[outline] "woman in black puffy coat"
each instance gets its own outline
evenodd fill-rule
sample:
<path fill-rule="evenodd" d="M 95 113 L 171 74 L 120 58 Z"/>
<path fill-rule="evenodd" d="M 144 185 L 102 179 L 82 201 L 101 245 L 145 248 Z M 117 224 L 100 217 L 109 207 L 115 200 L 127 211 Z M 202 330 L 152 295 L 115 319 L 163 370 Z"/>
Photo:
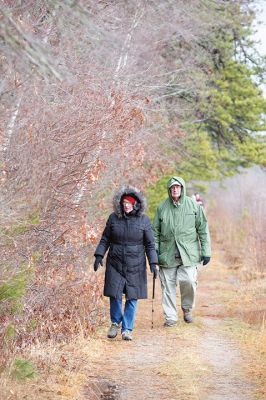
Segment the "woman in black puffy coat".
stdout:
<path fill-rule="evenodd" d="M 157 277 L 157 265 L 158 261 L 150 221 L 148 216 L 144 214 L 146 206 L 146 200 L 143 194 L 136 188 L 129 186 L 124 186 L 115 193 L 113 200 L 114 211 L 109 217 L 100 241 L 95 251 L 94 271 L 97 271 L 107 250 L 109 249 L 106 262 L 105 280 L 104 289 L 104 295 L 110 298 L 110 309 L 111 325 L 107 335 L 110 339 L 116 337 L 121 326 L 122 339 L 127 340 L 132 340 L 132 333 L 136 312 L 137 300 L 147 298 L 147 286 L 146 255 L 149 262 L 151 272 Z M 122 308 L 122 297 L 124 293 L 126 298 L 124 312 Z"/>

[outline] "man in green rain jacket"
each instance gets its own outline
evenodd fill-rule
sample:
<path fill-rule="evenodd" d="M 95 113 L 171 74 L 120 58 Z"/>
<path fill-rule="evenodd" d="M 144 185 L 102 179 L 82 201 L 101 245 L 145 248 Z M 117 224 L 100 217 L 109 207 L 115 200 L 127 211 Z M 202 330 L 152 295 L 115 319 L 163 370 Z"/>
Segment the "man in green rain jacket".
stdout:
<path fill-rule="evenodd" d="M 175 325 L 178 319 L 176 305 L 176 286 L 179 281 L 181 297 L 181 307 L 183 311 L 183 317 L 186 323 L 192 322 L 192 309 L 195 302 L 195 298 L 197 282 L 197 267 L 202 260 L 205 266 L 210 260 L 211 255 L 210 238 L 207 220 L 203 208 L 192 199 L 186 195 L 186 186 L 184 180 L 179 177 L 173 177 L 167 182 L 168 195 L 169 197 L 158 206 L 155 217 L 153 227 L 156 249 L 158 253 L 160 272 L 160 276 L 162 291 L 162 303 L 165 319 L 165 326 L 170 326 Z"/>

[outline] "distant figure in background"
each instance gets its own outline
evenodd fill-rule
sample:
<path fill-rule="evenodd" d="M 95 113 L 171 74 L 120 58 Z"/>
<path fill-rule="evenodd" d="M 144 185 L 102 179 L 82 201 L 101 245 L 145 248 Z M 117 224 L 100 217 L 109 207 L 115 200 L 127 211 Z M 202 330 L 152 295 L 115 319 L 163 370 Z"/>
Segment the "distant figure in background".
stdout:
<path fill-rule="evenodd" d="M 114 211 L 109 217 L 100 241 L 95 251 L 94 271 L 97 271 L 100 265 L 103 265 L 102 260 L 107 250 L 109 250 L 107 255 L 105 276 L 104 295 L 110 298 L 110 313 L 111 325 L 107 334 L 107 338 L 115 338 L 121 328 L 122 340 L 132 340 L 132 332 L 134 325 L 137 303 L 137 299 L 143 299 L 147 298 L 147 281 L 146 256 L 147 256 L 151 271 L 156 279 L 157 275 L 157 266 L 158 260 L 150 221 L 148 216 L 144 214 L 146 206 L 146 200 L 143 194 L 136 188 L 129 186 L 122 186 L 115 194 L 113 200 Z M 122 297 L 124 293 L 126 299 L 124 311 L 122 309 Z"/>
<path fill-rule="evenodd" d="M 194 201 L 199 205 L 204 206 L 203 201 L 199 193 L 195 193 L 191 196 Z"/>

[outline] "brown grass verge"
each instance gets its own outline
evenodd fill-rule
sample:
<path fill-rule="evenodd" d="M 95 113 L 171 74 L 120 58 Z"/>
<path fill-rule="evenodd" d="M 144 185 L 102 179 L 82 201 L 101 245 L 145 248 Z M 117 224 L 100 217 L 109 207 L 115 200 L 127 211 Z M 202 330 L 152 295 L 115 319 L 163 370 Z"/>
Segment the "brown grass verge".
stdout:
<path fill-rule="evenodd" d="M 229 313 L 233 318 L 228 326 L 230 334 L 237 338 L 244 352 L 248 355 L 246 363 L 244 367 L 256 386 L 256 395 L 258 399 L 266 398 L 266 349 L 265 304 L 266 304 L 265 295 L 266 279 L 259 277 L 256 279 L 243 281 L 238 291 L 233 294 L 228 305 Z"/>
<path fill-rule="evenodd" d="M 221 315 L 225 320 L 224 328 L 239 344 L 245 357 L 245 364 L 242 366 L 246 373 L 251 379 L 254 384 L 256 397 L 260 400 L 266 397 L 266 333 L 265 324 L 266 302 L 265 295 L 266 279 L 265 274 L 260 271 L 251 268 L 247 270 L 243 267 L 239 269 L 234 269 L 234 265 L 228 267 L 221 263 L 223 253 L 219 253 L 215 267 L 220 271 L 221 276 L 218 280 L 217 300 L 224 304 L 223 314 Z"/>
<path fill-rule="evenodd" d="M 0 378 L 1 386 L 0 400 L 12 399 L 17 400 L 24 398 L 31 400 L 39 399 L 40 400 L 55 400 L 67 399 L 72 400 L 79 397 L 82 388 L 86 383 L 91 372 L 91 360 L 95 360 L 102 355 L 103 348 L 94 337 L 86 338 L 78 337 L 69 344 L 59 344 L 51 341 L 44 344 L 34 345 L 18 355 L 30 361 L 37 367 L 39 373 L 38 377 L 32 380 L 15 381 L 9 374 L 8 370 L 3 371 Z"/>

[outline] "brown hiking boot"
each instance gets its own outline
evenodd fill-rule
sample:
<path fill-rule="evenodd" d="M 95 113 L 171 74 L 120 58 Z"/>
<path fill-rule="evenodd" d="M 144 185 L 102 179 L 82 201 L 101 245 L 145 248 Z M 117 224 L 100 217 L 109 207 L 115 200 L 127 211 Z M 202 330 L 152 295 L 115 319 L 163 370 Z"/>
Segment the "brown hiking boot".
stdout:
<path fill-rule="evenodd" d="M 191 323 L 193 322 L 192 311 L 190 310 L 182 309 L 183 311 L 183 318 L 186 323 Z"/>

